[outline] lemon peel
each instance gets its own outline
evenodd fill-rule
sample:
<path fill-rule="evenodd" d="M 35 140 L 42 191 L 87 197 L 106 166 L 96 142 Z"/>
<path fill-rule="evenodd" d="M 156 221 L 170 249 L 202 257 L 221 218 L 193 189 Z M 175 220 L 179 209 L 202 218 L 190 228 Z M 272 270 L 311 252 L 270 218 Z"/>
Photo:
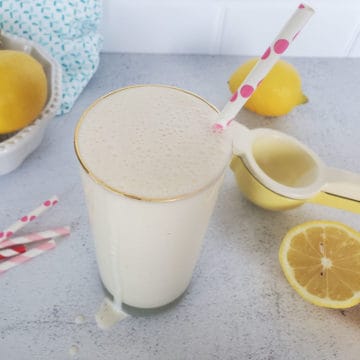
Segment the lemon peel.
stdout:
<path fill-rule="evenodd" d="M 289 63 L 283 60 L 278 61 L 262 81 L 261 81 L 253 94 L 245 104 L 245 108 L 263 116 L 269 116 L 273 117 L 287 114 L 296 106 L 308 102 L 308 98 L 303 93 L 301 87 L 301 79 L 299 74 L 295 67 Z M 229 89 L 233 94 L 237 89 L 255 65 L 258 60 L 257 58 L 253 58 L 241 65 L 231 76 L 228 82 Z"/>
<path fill-rule="evenodd" d="M 0 50 L 0 134 L 10 133 L 22 129 L 34 121 L 41 112 L 47 100 L 47 79 L 42 65 L 35 59 L 31 56 L 21 51 L 9 50 Z"/>
<path fill-rule="evenodd" d="M 293 228 L 285 235 L 279 250 L 279 260 L 283 271 L 289 283 L 301 297 L 313 304 L 324 307 L 345 309 L 360 303 L 360 233 L 342 223 L 331 221 L 312 221 L 304 223 Z"/>

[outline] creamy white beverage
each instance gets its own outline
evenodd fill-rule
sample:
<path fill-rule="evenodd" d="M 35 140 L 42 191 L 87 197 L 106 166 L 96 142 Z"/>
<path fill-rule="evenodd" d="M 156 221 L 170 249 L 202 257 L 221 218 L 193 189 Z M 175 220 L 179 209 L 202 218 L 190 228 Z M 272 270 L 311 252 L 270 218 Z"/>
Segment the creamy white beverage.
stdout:
<path fill-rule="evenodd" d="M 193 94 L 177 88 L 153 85 L 145 85 L 120 89 L 97 100 L 84 114 L 78 124 L 75 136 L 76 152 L 82 166 L 82 178 L 100 273 L 104 285 L 114 297 L 116 302 L 142 308 L 158 307 L 171 302 L 181 295 L 189 284 L 223 176 L 232 154 L 232 140 L 227 132 L 219 134 L 211 130 L 217 116 L 217 110 L 204 100 Z"/>

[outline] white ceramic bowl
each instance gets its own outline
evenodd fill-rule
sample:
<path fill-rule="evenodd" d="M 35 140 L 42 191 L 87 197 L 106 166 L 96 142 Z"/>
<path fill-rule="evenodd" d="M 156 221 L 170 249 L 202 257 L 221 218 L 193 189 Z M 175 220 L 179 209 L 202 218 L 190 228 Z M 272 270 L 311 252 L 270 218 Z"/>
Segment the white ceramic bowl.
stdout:
<path fill-rule="evenodd" d="M 14 170 L 23 162 L 26 157 L 38 147 L 42 140 L 44 135 L 45 129 L 50 119 L 54 117 L 61 103 L 61 67 L 42 47 L 32 41 L 2 32 L 0 35 L 0 45 L 1 49 L 9 49 L 21 51 L 28 53 L 40 62 L 43 66 L 48 82 L 48 98 L 44 109 L 35 121 L 23 129 L 10 135 L 0 135 L 0 175 L 6 174 Z"/>

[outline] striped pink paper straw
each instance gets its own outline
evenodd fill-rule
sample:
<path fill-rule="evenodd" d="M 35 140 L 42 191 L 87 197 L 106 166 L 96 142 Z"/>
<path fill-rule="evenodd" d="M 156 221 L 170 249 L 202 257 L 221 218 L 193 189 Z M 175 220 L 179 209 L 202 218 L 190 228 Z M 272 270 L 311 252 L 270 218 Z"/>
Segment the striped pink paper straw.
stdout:
<path fill-rule="evenodd" d="M 0 274 L 1 274 L 7 271 L 12 268 L 30 260 L 56 247 L 56 244 L 54 240 L 49 240 L 25 252 L 24 253 L 13 257 L 0 263 Z"/>
<path fill-rule="evenodd" d="M 20 254 L 26 252 L 27 248 L 23 245 L 16 245 L 11 248 L 3 250 L 0 250 L 0 260 L 3 260 Z"/>
<path fill-rule="evenodd" d="M 261 82 L 278 60 L 283 53 L 287 50 L 289 46 L 295 39 L 303 27 L 314 13 L 314 10 L 309 6 L 304 4 L 300 4 L 292 16 L 270 46 L 265 51 L 252 70 L 247 76 L 220 113 L 217 121 L 213 126 L 213 131 L 221 131 L 230 125 L 230 124 L 247 101 L 252 95 Z"/>
<path fill-rule="evenodd" d="M 45 201 L 39 206 L 26 215 L 25 215 L 18 220 L 8 228 L 5 230 L 0 232 L 0 243 L 5 240 L 11 237 L 19 230 L 25 226 L 30 222 L 34 220 L 43 213 L 50 208 L 55 205 L 58 201 L 59 200 L 57 196 L 54 196 L 49 199 Z"/>
<path fill-rule="evenodd" d="M 70 233 L 70 228 L 71 227 L 67 226 L 66 227 L 62 227 L 48 230 L 47 231 L 37 232 L 22 236 L 12 238 L 4 241 L 0 243 L 0 249 L 11 247 L 15 245 L 22 244 L 27 244 L 48 239 L 53 239 L 62 236 L 69 235 Z"/>

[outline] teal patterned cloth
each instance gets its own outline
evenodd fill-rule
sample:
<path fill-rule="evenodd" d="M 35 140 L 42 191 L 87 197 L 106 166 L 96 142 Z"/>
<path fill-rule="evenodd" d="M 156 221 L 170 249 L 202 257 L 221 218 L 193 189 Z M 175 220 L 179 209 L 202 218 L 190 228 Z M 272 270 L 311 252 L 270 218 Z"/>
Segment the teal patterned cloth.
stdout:
<path fill-rule="evenodd" d="M 73 105 L 75 101 L 95 72 L 99 62 L 99 55 L 102 39 L 98 31 L 102 13 L 102 4 L 100 0 L 0 0 L 0 27 L 3 31 L 23 37 L 37 42 L 50 52 L 55 59 L 61 64 L 63 73 L 62 84 L 63 88 L 62 101 L 59 114 L 69 111 Z"/>

